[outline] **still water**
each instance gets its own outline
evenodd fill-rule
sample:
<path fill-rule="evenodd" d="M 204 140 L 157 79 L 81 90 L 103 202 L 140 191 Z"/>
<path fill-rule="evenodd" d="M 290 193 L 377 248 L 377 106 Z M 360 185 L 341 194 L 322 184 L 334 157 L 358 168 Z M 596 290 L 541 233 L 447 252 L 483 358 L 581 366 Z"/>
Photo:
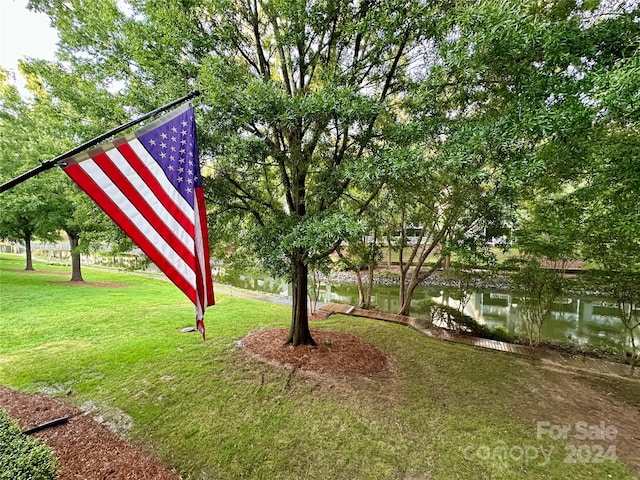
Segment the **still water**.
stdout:
<path fill-rule="evenodd" d="M 559 298 L 553 306 L 550 320 L 543 325 L 542 334 L 546 340 L 569 340 L 575 343 L 606 347 L 620 348 L 626 341 L 621 322 L 617 314 L 617 305 L 612 299 L 592 296 L 573 296 Z M 478 322 L 491 327 L 501 327 L 510 333 L 524 336 L 518 304 L 519 298 L 506 291 L 488 290 L 480 290 L 472 293 L 464 311 Z M 284 281 L 264 276 L 255 276 L 239 274 L 231 274 L 216 277 L 218 282 L 249 290 L 260 291 L 285 296 L 290 295 L 290 286 Z M 322 283 L 320 290 L 319 302 L 329 302 L 355 305 L 358 300 L 357 286 L 349 284 L 330 284 Z M 387 312 L 398 313 L 398 286 L 374 285 L 372 303 L 379 309 Z M 417 288 L 412 301 L 413 307 L 423 300 L 431 300 L 457 308 L 460 302 L 453 298 L 442 287 L 422 286 Z"/>

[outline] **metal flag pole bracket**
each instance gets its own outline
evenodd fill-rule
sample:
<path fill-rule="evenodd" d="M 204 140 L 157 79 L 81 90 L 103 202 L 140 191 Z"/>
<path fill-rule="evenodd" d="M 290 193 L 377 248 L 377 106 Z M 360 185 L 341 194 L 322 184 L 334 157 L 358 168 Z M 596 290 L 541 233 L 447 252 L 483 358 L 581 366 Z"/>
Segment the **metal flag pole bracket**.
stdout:
<path fill-rule="evenodd" d="M 39 165 L 13 179 L 8 181 L 0 186 L 0 194 L 37 175 L 56 166 L 66 166 L 64 159 L 78 154 L 92 146 L 98 144 L 111 137 L 147 119 L 165 111 L 177 105 L 200 95 L 202 93 L 196 90 L 188 94 L 127 123 L 115 128 L 60 155 L 53 159 L 43 162 L 41 160 Z"/>

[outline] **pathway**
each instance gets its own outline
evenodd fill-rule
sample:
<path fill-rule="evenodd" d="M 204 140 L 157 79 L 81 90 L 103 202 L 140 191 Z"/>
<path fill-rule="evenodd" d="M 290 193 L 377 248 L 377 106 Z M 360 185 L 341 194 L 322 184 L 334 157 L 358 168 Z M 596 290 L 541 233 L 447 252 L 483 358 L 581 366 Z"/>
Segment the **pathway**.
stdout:
<path fill-rule="evenodd" d="M 640 380 L 640 372 L 638 367 L 633 373 L 629 366 L 607 360 L 581 356 L 570 356 L 557 352 L 521 345 L 464 335 L 456 335 L 449 331 L 429 325 L 427 321 L 414 317 L 399 315 L 383 312 L 359 309 L 349 305 L 328 303 L 321 306 L 320 310 L 331 314 L 335 313 L 381 320 L 407 326 L 427 336 L 450 342 L 458 343 L 520 355 L 537 360 L 549 366 L 574 371 L 581 371 L 636 380 Z"/>

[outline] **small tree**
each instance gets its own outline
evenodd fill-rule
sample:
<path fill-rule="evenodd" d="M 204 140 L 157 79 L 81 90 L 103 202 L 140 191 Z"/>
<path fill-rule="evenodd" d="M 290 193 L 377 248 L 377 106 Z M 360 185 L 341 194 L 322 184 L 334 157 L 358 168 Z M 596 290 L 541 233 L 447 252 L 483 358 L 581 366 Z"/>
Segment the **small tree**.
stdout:
<path fill-rule="evenodd" d="M 612 293 L 618 304 L 618 310 L 620 318 L 623 324 L 628 341 L 629 350 L 629 360 L 632 372 L 640 361 L 640 353 L 638 343 L 640 332 L 640 276 L 636 273 L 627 272 L 625 273 L 618 273 L 613 276 L 612 288 Z"/>
<path fill-rule="evenodd" d="M 313 262 L 309 266 L 309 282 L 308 293 L 310 314 L 314 316 L 317 312 L 317 304 L 320 298 L 321 276 L 328 274 L 330 270 L 329 262 L 327 258 Z"/>
<path fill-rule="evenodd" d="M 484 280 L 490 276 L 491 272 L 488 270 L 471 268 L 458 264 L 454 263 L 451 267 L 443 271 L 443 277 L 448 286 L 445 290 L 455 299 L 459 301 L 457 311 L 463 314 L 472 297 L 474 290 L 480 289 Z"/>
<path fill-rule="evenodd" d="M 623 354 L 627 356 L 632 372 L 640 362 L 640 273 L 628 270 L 611 272 L 595 271 L 588 272 L 583 279 L 587 286 L 604 294 L 611 295 L 617 304 L 618 315 L 623 325 L 625 336 L 625 342 L 623 346 Z"/>
<path fill-rule="evenodd" d="M 34 109 L 29 103 L 22 99 L 8 72 L 0 66 L 0 181 L 4 183 L 32 167 L 42 152 L 40 147 L 44 142 L 42 128 L 38 126 L 33 114 Z M 56 238 L 58 228 L 54 221 L 56 205 L 50 202 L 49 197 L 53 194 L 49 185 L 50 174 L 45 174 L 2 194 L 2 205 L 0 209 L 0 238 L 25 243 L 26 270 L 33 270 L 31 244 L 32 238 L 51 239 Z M 32 132 L 38 132 L 37 136 Z"/>
<path fill-rule="evenodd" d="M 520 261 L 521 267 L 519 271 L 511 276 L 511 282 L 512 288 L 521 293 L 519 306 L 521 311 L 522 322 L 530 345 L 535 347 L 540 343 L 542 326 L 549 318 L 553 304 L 564 289 L 564 280 L 556 271 L 543 268 L 535 257 L 530 257 Z"/>
<path fill-rule="evenodd" d="M 370 235 L 362 235 L 348 239 L 346 252 L 339 248 L 337 251 L 340 258 L 348 268 L 355 273 L 358 289 L 358 293 L 359 297 L 357 307 L 370 310 L 374 276 L 374 270 L 377 266 L 381 258 L 381 249 L 378 243 L 377 232 L 375 228 Z M 368 276 L 366 284 L 363 280 L 362 270 L 366 270 Z"/>

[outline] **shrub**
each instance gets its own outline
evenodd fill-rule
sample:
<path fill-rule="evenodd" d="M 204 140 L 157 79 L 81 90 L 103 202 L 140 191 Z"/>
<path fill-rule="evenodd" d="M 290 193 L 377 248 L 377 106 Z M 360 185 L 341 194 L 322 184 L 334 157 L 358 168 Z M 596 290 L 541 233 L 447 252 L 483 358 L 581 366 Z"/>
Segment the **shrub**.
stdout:
<path fill-rule="evenodd" d="M 400 279 L 400 275 L 397 273 L 390 270 L 384 269 L 377 273 L 377 276 L 378 280 L 390 282 L 398 282 Z"/>
<path fill-rule="evenodd" d="M 544 340 L 539 346 L 549 350 L 554 350 L 572 356 L 583 356 L 595 358 L 605 359 L 618 362 L 624 361 L 624 359 L 620 352 L 613 347 L 584 344 L 579 344 L 569 339 L 564 340 Z"/>
<path fill-rule="evenodd" d="M 412 309 L 414 313 L 419 314 L 430 315 L 432 309 L 436 304 L 433 300 L 429 299 L 425 299 L 419 301 L 412 305 Z"/>
<path fill-rule="evenodd" d="M 443 326 L 460 334 L 467 334 L 483 338 L 512 343 L 517 339 L 502 327 L 491 328 L 485 325 L 479 324 L 476 320 L 454 308 L 449 306 L 436 303 L 430 300 L 424 300 L 417 303 L 413 310 L 427 316 L 430 322 L 439 326 Z"/>
<path fill-rule="evenodd" d="M 486 327 L 489 331 L 489 336 L 485 337 L 493 340 L 505 342 L 510 343 L 515 343 L 518 339 L 517 337 L 510 333 L 502 327 L 498 326 L 499 327 L 490 328 Z"/>
<path fill-rule="evenodd" d="M 5 411 L 0 409 L 0 480 L 52 480 L 57 478 L 57 469 L 54 456 L 49 447 L 40 443 L 35 439 L 24 435 L 16 421 L 12 420 Z"/>

